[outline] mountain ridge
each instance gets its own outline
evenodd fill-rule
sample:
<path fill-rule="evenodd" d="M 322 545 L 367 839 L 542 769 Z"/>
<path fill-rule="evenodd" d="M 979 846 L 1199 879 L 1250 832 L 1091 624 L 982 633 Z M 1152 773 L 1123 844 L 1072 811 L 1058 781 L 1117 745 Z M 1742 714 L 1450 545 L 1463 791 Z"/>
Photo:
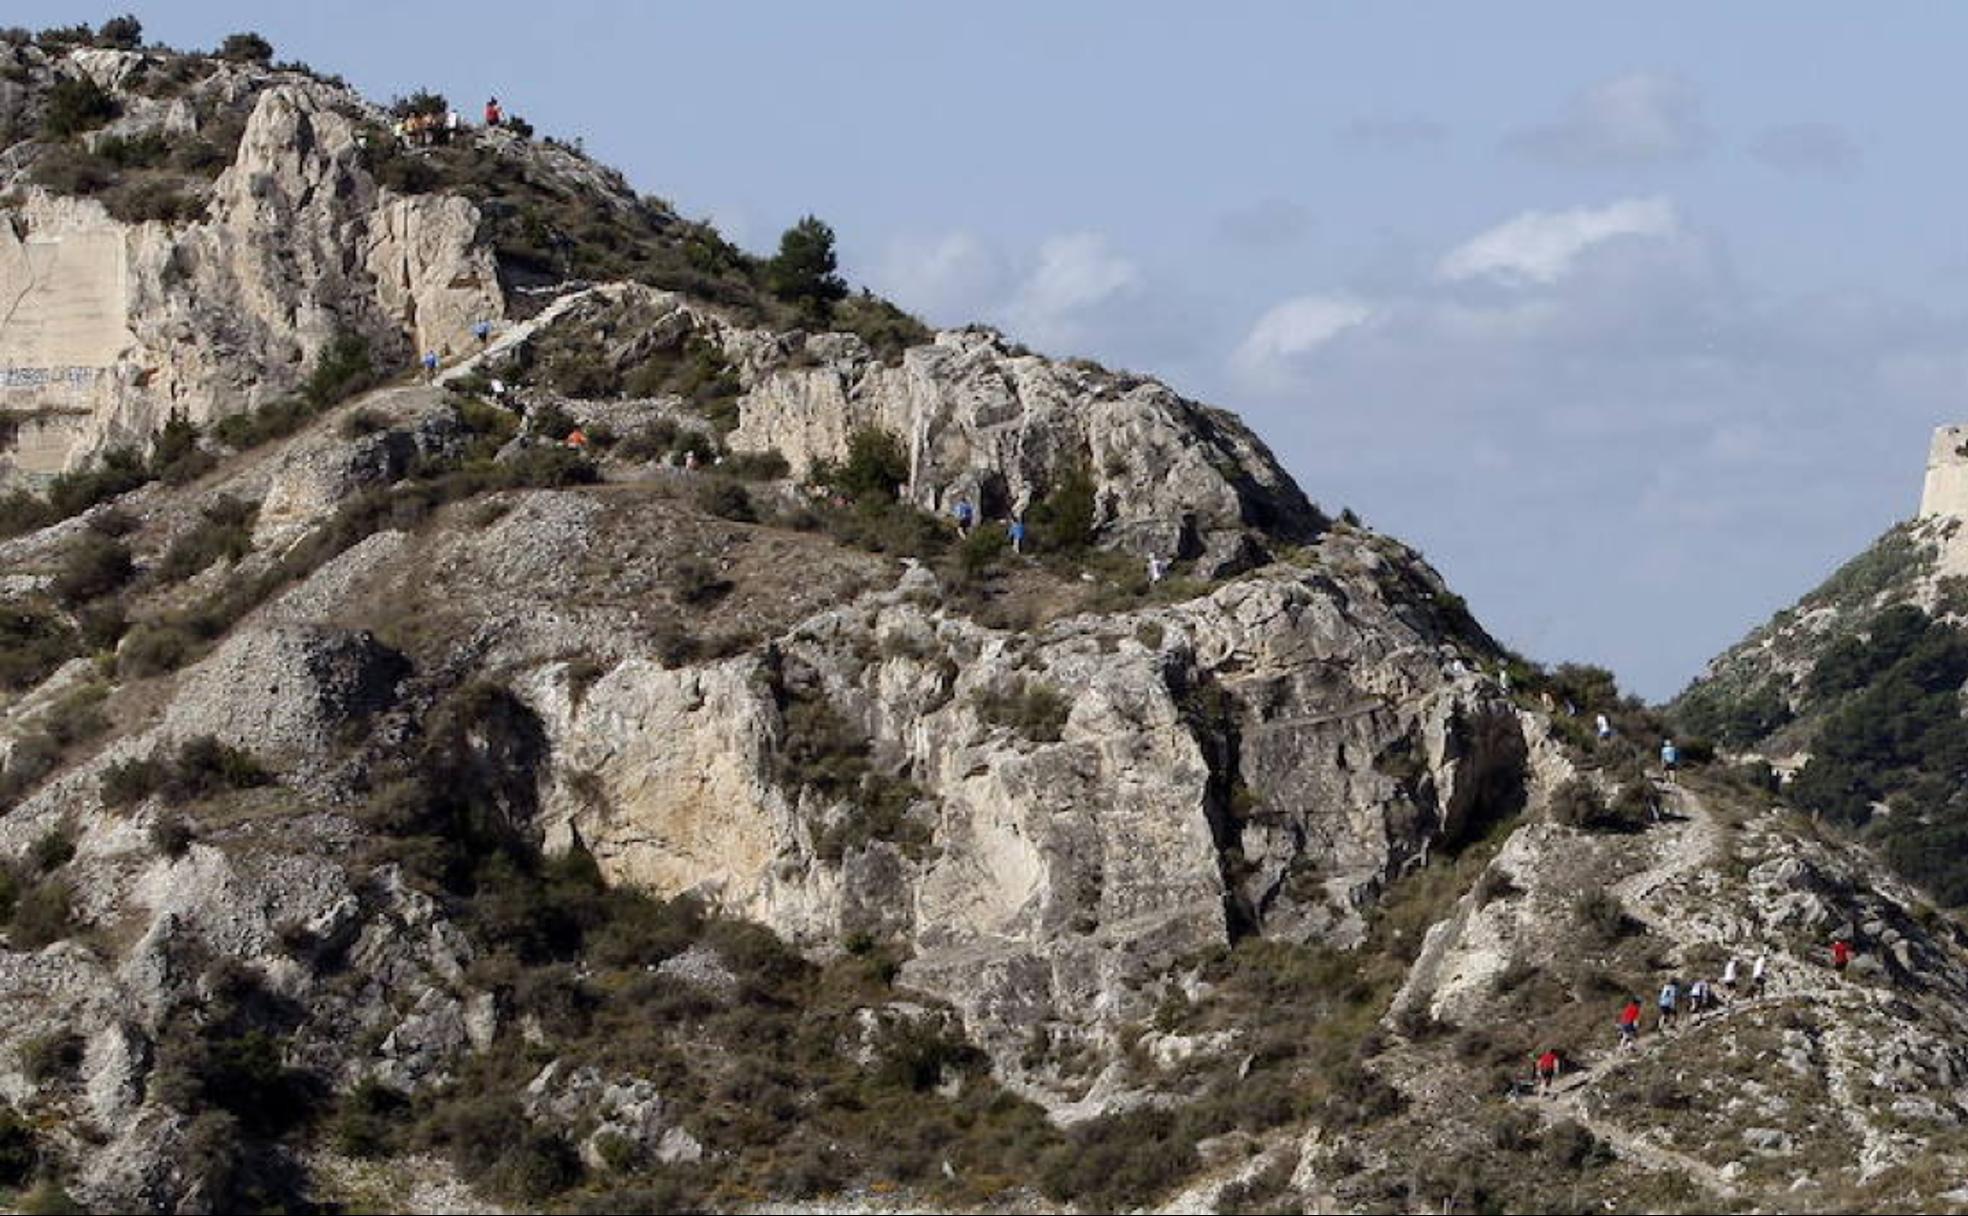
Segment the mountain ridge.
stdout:
<path fill-rule="evenodd" d="M 402 1205 L 433 1193 L 462 1209 L 735 1210 L 793 1202 L 956 1210 L 1625 1207 L 1814 1210 L 1938 1203 L 1967 1157 L 1959 996 L 1968 986 L 1968 937 L 1951 917 L 1726 762 L 1665 782 L 1648 764 L 1663 721 L 1591 667 L 1540 668 L 1500 648 L 1419 554 L 1311 501 L 1242 423 L 1149 379 L 1034 355 L 981 328 L 929 334 L 863 296 L 815 313 L 706 231 L 608 188 L 607 170 L 507 131 L 422 149 L 314 79 L 253 92 L 235 158 L 209 186 L 222 239 L 188 216 L 131 223 L 33 182 L 46 144 L 102 156 L 87 130 L 8 149 L 11 222 L 119 234 L 142 278 L 203 241 L 274 286 L 267 316 L 317 317 L 301 359 L 254 333 L 199 329 L 199 309 L 234 289 L 195 270 L 168 305 L 199 360 L 241 360 L 241 383 L 148 415 L 119 395 L 89 442 L 127 436 L 3 513 L 1 761 L 0 1182 L 122 1211 Z M 1618 999 L 1761 953 L 1775 960 L 1770 990 L 1622 1055 L 1609 1029 Z M 161 53 L 61 49 L 11 53 L 0 113 L 46 120 L 42 88 Z M 525 207 L 595 188 L 624 206 L 568 247 L 529 230 Z M 331 250 L 335 231 L 377 241 L 360 259 L 285 278 L 280 249 Z M 1568 1058 L 1565 1092 L 1545 1103 L 1522 1092 L 1530 1057 L 1551 1047 Z M 482 176 L 484 149 L 539 176 L 520 199 Z M 407 369 L 437 315 L 452 336 L 433 377 Z M 460 266 L 498 314 L 438 306 Z M 1835 934 L 1863 945 L 1853 969 L 1833 977 L 1819 957 Z M 377 216 L 431 219 L 436 253 Z M 1709 1105 L 1684 1077 L 1742 1077 Z M 602 283 L 573 273 L 587 263 L 639 272 Z"/>

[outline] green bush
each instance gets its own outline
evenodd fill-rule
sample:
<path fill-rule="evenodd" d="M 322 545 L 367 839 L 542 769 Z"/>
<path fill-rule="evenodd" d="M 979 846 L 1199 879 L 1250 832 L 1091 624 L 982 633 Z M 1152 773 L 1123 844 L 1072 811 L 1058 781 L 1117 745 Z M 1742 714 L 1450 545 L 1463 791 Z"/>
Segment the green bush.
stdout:
<path fill-rule="evenodd" d="M 45 713 L 39 725 L 58 746 L 66 748 L 96 737 L 108 729 L 109 723 L 101 708 L 108 691 L 102 684 L 92 683 L 68 693 Z"/>
<path fill-rule="evenodd" d="M 248 31 L 227 35 L 216 50 L 217 56 L 228 60 L 265 65 L 272 60 L 275 50 L 269 41 L 257 33 Z"/>
<path fill-rule="evenodd" d="M 110 49 L 133 50 L 139 49 L 142 44 L 142 24 L 135 15 L 125 14 L 105 21 L 96 31 L 95 42 L 97 46 Z"/>
<path fill-rule="evenodd" d="M 114 98 L 87 76 L 61 78 L 47 93 L 42 122 L 43 137 L 53 140 L 63 140 L 103 125 L 118 115 L 119 108 Z"/>
<path fill-rule="evenodd" d="M 180 624 L 165 622 L 147 622 L 136 625 L 123 640 L 117 650 L 117 667 L 119 675 L 128 678 L 141 678 L 166 673 L 179 667 L 198 647 L 199 639 Z"/>
<path fill-rule="evenodd" d="M 78 145 L 62 144 L 47 148 L 33 161 L 32 181 L 53 193 L 72 196 L 93 196 L 107 189 L 117 181 L 117 172 L 114 164 L 105 158 Z"/>
<path fill-rule="evenodd" d="M 1610 945 L 1635 931 L 1637 925 L 1627 913 L 1618 897 L 1604 887 L 1590 887 L 1580 892 L 1574 899 L 1572 905 L 1573 915 L 1583 929 L 1601 945 Z"/>
<path fill-rule="evenodd" d="M 47 878 L 23 888 L 17 898 L 10 923 L 9 940 L 14 949 L 33 951 L 68 937 L 74 929 L 71 913 L 73 892 L 65 879 Z"/>
<path fill-rule="evenodd" d="M 224 495 L 203 509 L 200 523 L 174 541 L 157 567 L 156 577 L 164 583 L 183 581 L 219 561 L 237 562 L 251 552 L 253 527 L 259 506 Z"/>
<path fill-rule="evenodd" d="M 707 481 L 697 493 L 698 507 L 708 513 L 734 522 L 757 523 L 759 518 L 758 511 L 745 487 L 733 481 L 718 478 Z"/>
<path fill-rule="evenodd" d="M 400 1091 L 372 1078 L 364 1078 L 342 1098 L 333 1122 L 332 1133 L 337 1151 L 357 1158 L 381 1158 L 395 1156 L 403 1146 L 410 1120 L 411 1109 L 408 1097 Z"/>
<path fill-rule="evenodd" d="M 29 852 L 29 858 L 40 873 L 47 874 L 71 861 L 77 855 L 72 829 L 65 823 L 49 829 L 36 839 Z"/>
<path fill-rule="evenodd" d="M 836 466 L 826 461 L 815 465 L 813 478 L 817 483 L 847 496 L 855 502 L 897 500 L 899 488 L 909 481 L 910 465 L 908 455 L 899 437 L 890 432 L 876 428 L 860 428 L 850 435 L 846 462 Z"/>
<path fill-rule="evenodd" d="M 111 217 L 125 223 L 161 222 L 167 224 L 190 223 L 202 220 L 207 212 L 207 198 L 181 181 L 166 177 L 144 176 L 114 183 L 102 191 L 101 200 Z"/>
<path fill-rule="evenodd" d="M 23 1043 L 19 1052 L 19 1062 L 23 1074 L 37 1086 L 75 1076 L 83 1063 L 86 1045 L 81 1036 L 71 1031 L 59 1030 L 30 1038 Z M 0 1185 L 5 1185 L 5 1171 L 0 1167 Z"/>
<path fill-rule="evenodd" d="M 12 1108 L 0 1109 L 0 1187 L 20 1187 L 26 1184 L 36 1172 L 40 1159 L 38 1141 L 31 1123 Z"/>
<path fill-rule="evenodd" d="M 861 337 L 878 359 L 890 365 L 899 364 L 903 350 L 926 343 L 933 339 L 933 332 L 918 319 L 888 301 L 875 296 L 865 289 L 841 301 L 833 310 L 831 320 L 834 327 Z"/>
<path fill-rule="evenodd" d="M 127 806 L 155 794 L 171 804 L 181 804 L 206 799 L 228 790 L 244 790 L 269 784 L 274 778 L 253 756 L 207 735 L 184 740 L 175 754 L 166 758 L 134 758 L 109 765 L 102 775 L 101 796 L 108 806 Z"/>
<path fill-rule="evenodd" d="M 151 846 L 161 856 L 170 860 L 177 860 L 186 854 L 197 838 L 190 824 L 179 815 L 166 813 L 152 821 L 148 834 Z"/>
<path fill-rule="evenodd" d="M 57 597 L 69 605 L 80 605 L 120 589 L 133 577 L 135 570 L 133 555 L 126 544 L 91 531 L 69 548 L 53 580 L 52 588 Z"/>
<path fill-rule="evenodd" d="M 152 478 L 136 448 L 118 447 L 106 450 L 95 468 L 60 474 L 48 486 L 48 501 L 54 519 L 67 519 L 143 485 Z"/>
<path fill-rule="evenodd" d="M 1038 1163 L 1038 1187 L 1048 1198 L 1073 1204 L 1079 1210 L 1119 1212 L 1148 1205 L 1199 1167 L 1194 1139 L 1173 1111 L 1144 1107 L 1124 1114 L 1099 1117 L 1077 1125 L 1068 1133 L 1068 1142 L 1046 1153 Z"/>
<path fill-rule="evenodd" d="M 19 690 L 38 684 L 64 662 L 79 653 L 78 640 L 74 630 L 53 612 L 25 601 L 0 601 L 0 688 Z"/>
<path fill-rule="evenodd" d="M 1088 548 L 1094 541 L 1096 516 L 1095 483 L 1085 464 L 1077 464 L 1065 469 L 1045 496 L 1029 512 L 1028 523 L 1039 544 L 1059 552 L 1076 553 Z"/>
<path fill-rule="evenodd" d="M 988 724 L 1009 728 L 1029 739 L 1040 742 L 1056 742 L 1061 739 L 1064 726 L 1070 714 L 1070 703 L 1055 689 L 1041 682 L 1018 679 L 1005 688 L 995 687 L 979 692 L 975 702 L 978 715 Z"/>
<path fill-rule="evenodd" d="M 704 560 L 693 558 L 684 558 L 673 564 L 670 571 L 670 583 L 679 603 L 691 606 L 704 606 L 721 599 L 733 589 L 734 584 L 721 576 Z"/>

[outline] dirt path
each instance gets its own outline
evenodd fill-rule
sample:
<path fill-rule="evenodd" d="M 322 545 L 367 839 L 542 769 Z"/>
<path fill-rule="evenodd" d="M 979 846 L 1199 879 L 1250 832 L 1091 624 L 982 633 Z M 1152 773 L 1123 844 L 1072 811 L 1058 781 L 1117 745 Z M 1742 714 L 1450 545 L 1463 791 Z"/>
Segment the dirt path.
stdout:
<path fill-rule="evenodd" d="M 1726 856 L 1726 845 L 1721 828 L 1698 795 L 1684 785 L 1656 782 L 1653 788 L 1665 818 L 1645 831 L 1645 845 L 1655 852 L 1652 862 L 1640 871 L 1615 884 L 1611 890 L 1642 920 L 1649 919 L 1650 900 L 1657 892 L 1716 864 Z"/>
<path fill-rule="evenodd" d="M 1616 1061 L 1583 1071 L 1576 1082 L 1549 1098 L 1535 1099 L 1539 1113 L 1547 1127 L 1568 1116 L 1610 1147 L 1622 1158 L 1656 1171 L 1680 1173 L 1716 1196 L 1732 1200 L 1738 1197 L 1737 1189 L 1713 1166 L 1633 1132 L 1608 1119 L 1598 1107 L 1597 1094 L 1591 1087 L 1592 1080 L 1620 1067 Z"/>

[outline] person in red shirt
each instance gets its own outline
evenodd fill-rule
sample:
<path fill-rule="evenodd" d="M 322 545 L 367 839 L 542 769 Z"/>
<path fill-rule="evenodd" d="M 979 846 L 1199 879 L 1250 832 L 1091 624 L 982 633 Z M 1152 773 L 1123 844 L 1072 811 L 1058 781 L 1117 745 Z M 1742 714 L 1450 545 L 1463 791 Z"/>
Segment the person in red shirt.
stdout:
<path fill-rule="evenodd" d="M 502 120 L 502 113 L 500 105 L 496 97 L 489 99 L 485 106 L 484 113 L 484 119 L 486 127 L 496 127 L 500 125 Z"/>
<path fill-rule="evenodd" d="M 1838 939 L 1832 945 L 1832 964 L 1835 970 L 1842 971 L 1850 961 L 1852 952 L 1850 944 L 1845 939 Z"/>
<path fill-rule="evenodd" d="M 1561 1062 L 1559 1055 L 1555 1050 L 1547 1049 L 1536 1060 L 1536 1074 L 1539 1092 L 1548 1094 L 1560 1074 Z"/>
<path fill-rule="evenodd" d="M 1641 1015 L 1641 1006 L 1637 997 L 1630 997 L 1619 1017 L 1620 1046 L 1623 1048 L 1637 1044 Z"/>

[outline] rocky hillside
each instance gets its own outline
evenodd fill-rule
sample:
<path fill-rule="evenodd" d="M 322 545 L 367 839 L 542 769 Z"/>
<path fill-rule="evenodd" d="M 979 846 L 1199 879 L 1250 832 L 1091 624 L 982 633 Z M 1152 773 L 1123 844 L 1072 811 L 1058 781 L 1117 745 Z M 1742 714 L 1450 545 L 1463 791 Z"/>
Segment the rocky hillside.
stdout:
<path fill-rule="evenodd" d="M 1944 1205 L 1961 1171 L 1963 941 L 1950 916 L 1720 765 L 1669 790 L 1641 766 L 1661 722 L 1590 669 L 1542 670 L 1502 651 L 1413 550 L 1315 507 L 1243 424 L 1153 381 L 1033 354 L 984 329 L 929 333 L 871 297 L 803 294 L 571 152 L 501 130 L 434 147 L 395 142 L 379 109 L 246 43 L 233 59 L 78 45 L 104 37 L 58 31 L 8 43 L 9 215 L 24 257 L 55 239 L 123 250 L 130 330 L 107 367 L 141 366 L 152 321 L 169 328 L 180 371 L 127 375 L 134 395 L 71 403 L 65 473 L 0 502 L 0 1181 L 25 1207 L 115 1210 L 753 1210 L 800 1200 L 869 1210 L 1839 1209 Z M 1772 958 L 1768 990 L 1624 1054 L 1611 1049 L 1618 1000 L 1719 968 L 1726 954 Z M 470 307 L 445 311 L 462 276 L 375 266 L 394 208 L 463 218 L 413 264 L 475 268 Z M 100 156 L 154 130 L 168 152 L 81 196 L 48 184 L 47 157 Z M 234 156 L 201 186 L 174 160 L 222 93 L 243 125 Z M 168 217 L 131 218 L 106 194 L 169 178 L 189 201 Z M 1569 1062 L 1557 1095 L 1522 1094 L 1531 1054 L 1552 1046 Z M 92 127 L 49 120 L 88 80 L 109 98 Z M 45 312 L 32 341 L 61 344 L 96 323 Z M 1838 977 L 1818 957 L 1839 933 L 1864 946 Z M 437 375 L 403 371 L 400 357 L 436 345 Z M 560 199 L 565 241 L 527 224 Z M 1611 741 L 1580 728 L 1600 708 L 1618 723 Z"/>
<path fill-rule="evenodd" d="M 1961 792 L 1968 773 L 1968 729 L 1961 724 L 1960 693 L 1968 678 L 1968 552 L 1963 549 L 1959 517 L 1925 515 L 1894 528 L 1815 590 L 1718 659 L 1672 708 L 1681 722 L 1786 780 L 1786 795 L 1825 820 L 1876 846 L 1896 869 L 1951 906 L 1968 899 L 1968 870 L 1959 859 L 1968 834 L 1968 804 Z"/>

